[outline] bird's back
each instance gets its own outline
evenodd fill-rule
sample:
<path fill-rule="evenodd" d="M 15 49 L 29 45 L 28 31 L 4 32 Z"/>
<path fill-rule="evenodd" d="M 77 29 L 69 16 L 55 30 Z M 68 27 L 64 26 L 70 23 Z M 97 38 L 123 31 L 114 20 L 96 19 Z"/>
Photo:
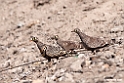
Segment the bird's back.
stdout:
<path fill-rule="evenodd" d="M 107 43 L 103 40 L 101 38 L 91 37 L 90 36 L 89 41 L 86 42 L 88 47 L 93 48 L 97 48 L 105 46 Z"/>
<path fill-rule="evenodd" d="M 54 57 L 58 56 L 58 57 L 62 55 L 63 55 L 65 54 L 61 52 L 65 52 L 64 51 L 62 48 L 49 45 L 45 46 L 47 47 L 46 52 L 47 56 Z"/>
<path fill-rule="evenodd" d="M 101 38 L 93 37 L 89 36 L 82 32 L 79 32 L 78 34 L 80 38 L 83 43 L 83 45 L 87 48 L 92 48 L 90 49 L 94 48 L 93 49 L 105 46 L 107 43 L 103 40 Z"/>
<path fill-rule="evenodd" d="M 79 43 L 78 42 L 68 41 L 64 41 L 60 39 L 58 39 L 57 42 L 62 48 L 66 51 L 77 49 L 79 48 Z"/>

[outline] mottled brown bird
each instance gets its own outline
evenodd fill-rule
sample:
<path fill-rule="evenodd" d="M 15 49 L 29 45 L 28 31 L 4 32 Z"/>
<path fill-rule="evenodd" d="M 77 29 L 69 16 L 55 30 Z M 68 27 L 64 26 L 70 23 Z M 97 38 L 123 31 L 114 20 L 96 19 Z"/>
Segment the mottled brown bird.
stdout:
<path fill-rule="evenodd" d="M 81 31 L 79 28 L 77 28 L 72 31 L 73 32 L 77 33 L 81 40 L 83 45 L 85 48 L 85 49 L 90 50 L 93 52 L 94 52 L 94 50 L 101 48 L 102 48 L 109 45 L 109 43 L 100 38 L 94 37 L 89 36 L 82 32 Z"/>
<path fill-rule="evenodd" d="M 67 53 L 65 51 L 58 47 L 53 46 L 44 44 L 37 39 L 39 38 L 31 36 L 31 41 L 35 42 L 37 45 L 38 49 L 39 49 L 42 56 L 48 60 L 48 62 L 50 62 L 52 58 L 56 58 L 57 59 L 61 56 L 65 55 Z"/>
<path fill-rule="evenodd" d="M 58 37 L 60 36 L 56 35 L 50 38 L 56 40 L 58 45 L 64 49 L 64 50 L 68 52 L 71 51 L 75 50 L 76 49 L 80 49 L 84 48 L 82 44 L 79 42 L 69 41 L 65 41 Z"/>

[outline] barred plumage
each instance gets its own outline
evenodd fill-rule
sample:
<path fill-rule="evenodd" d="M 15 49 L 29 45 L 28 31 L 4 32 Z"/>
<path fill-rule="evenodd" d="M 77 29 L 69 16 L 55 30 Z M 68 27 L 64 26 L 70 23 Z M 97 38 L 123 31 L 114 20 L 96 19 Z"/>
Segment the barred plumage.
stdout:
<path fill-rule="evenodd" d="M 82 44 L 81 43 L 81 42 L 67 41 L 63 41 L 65 40 L 60 39 L 58 35 L 54 35 L 56 36 L 51 37 L 51 39 L 55 39 L 56 40 L 58 45 L 62 47 L 65 51 L 75 50 L 76 49 L 80 49 L 84 48 Z"/>
<path fill-rule="evenodd" d="M 66 52 L 59 47 L 57 47 L 49 45 L 44 44 L 37 39 L 39 38 L 31 36 L 31 41 L 35 42 L 36 43 L 38 48 L 40 51 L 41 55 L 49 61 L 51 61 L 52 57 L 53 58 L 59 59 L 57 58 L 66 54 Z"/>

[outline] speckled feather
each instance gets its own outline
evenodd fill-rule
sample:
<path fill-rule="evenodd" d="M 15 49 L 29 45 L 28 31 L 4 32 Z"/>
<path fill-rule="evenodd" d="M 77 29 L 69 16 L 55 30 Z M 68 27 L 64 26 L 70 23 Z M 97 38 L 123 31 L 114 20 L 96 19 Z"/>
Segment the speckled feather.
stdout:
<path fill-rule="evenodd" d="M 78 30 L 76 32 L 79 36 L 82 42 L 86 49 L 94 49 L 106 46 L 108 43 L 103 40 L 104 39 L 93 37 L 91 37 L 80 31 L 80 29 L 76 28 L 76 29 L 75 28 L 73 32 L 75 32 L 75 30 Z"/>
<path fill-rule="evenodd" d="M 44 46 L 46 47 L 46 55 L 50 56 L 51 57 L 57 57 L 58 55 L 58 57 L 66 54 L 66 52 L 59 47 L 52 46 L 48 45 Z"/>
<path fill-rule="evenodd" d="M 51 61 L 51 58 L 57 58 L 61 56 L 66 54 L 65 50 L 64 52 L 60 47 L 57 47 L 49 45 L 44 44 L 38 40 L 38 38 L 32 36 L 31 39 L 33 41 L 37 44 L 38 50 L 39 48 L 41 55 L 45 58 L 49 60 L 47 61 Z"/>
<path fill-rule="evenodd" d="M 58 37 L 55 36 L 51 38 L 56 40 L 58 45 L 62 47 L 65 51 L 67 51 L 71 50 L 84 48 L 81 44 L 81 43 L 70 41 L 66 41 L 62 40 L 57 36 Z"/>

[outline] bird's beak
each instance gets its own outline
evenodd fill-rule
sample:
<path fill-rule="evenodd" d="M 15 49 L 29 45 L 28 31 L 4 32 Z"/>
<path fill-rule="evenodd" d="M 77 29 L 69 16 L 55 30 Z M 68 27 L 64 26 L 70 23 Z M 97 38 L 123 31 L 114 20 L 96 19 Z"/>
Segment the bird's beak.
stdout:
<path fill-rule="evenodd" d="M 73 32 L 75 31 L 70 31 Z"/>

